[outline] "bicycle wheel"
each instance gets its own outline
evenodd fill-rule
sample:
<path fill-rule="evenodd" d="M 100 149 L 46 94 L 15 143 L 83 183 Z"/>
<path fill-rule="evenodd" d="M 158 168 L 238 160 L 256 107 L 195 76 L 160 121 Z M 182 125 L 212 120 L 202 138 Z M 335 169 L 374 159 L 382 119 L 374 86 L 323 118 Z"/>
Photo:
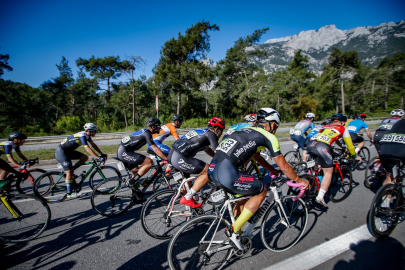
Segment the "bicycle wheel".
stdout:
<path fill-rule="evenodd" d="M 65 180 L 64 173 L 56 171 L 50 171 L 43 174 L 37 178 L 33 187 L 33 191 L 35 195 L 41 197 L 49 203 L 61 202 L 66 198 L 66 194 L 67 190 Z"/>
<path fill-rule="evenodd" d="M 381 163 L 378 157 L 373 157 L 369 162 L 366 169 L 365 174 L 365 178 L 364 183 L 365 187 L 371 189 L 375 189 L 381 186 L 381 185 L 384 181 L 386 176 L 384 172 L 384 174 L 382 174 L 383 171 Z"/>
<path fill-rule="evenodd" d="M 345 165 L 340 165 L 341 175 L 337 168 L 333 171 L 332 180 L 329 189 L 329 196 L 331 201 L 335 203 L 343 201 L 343 200 L 349 196 L 352 190 L 352 173 L 349 167 Z"/>
<path fill-rule="evenodd" d="M 304 201 L 300 199 L 293 201 L 296 195 L 289 195 L 284 197 L 281 204 L 276 203 L 267 210 L 262 221 L 260 234 L 263 244 L 270 250 L 276 252 L 281 252 L 289 249 L 295 245 L 300 239 L 305 230 L 308 217 L 308 211 Z M 287 203 L 290 207 L 286 207 Z M 301 213 L 298 216 L 297 213 Z"/>
<path fill-rule="evenodd" d="M 285 154 L 284 157 L 288 164 L 290 164 L 290 166 L 294 166 L 297 163 L 301 161 L 300 155 L 299 155 L 297 151 L 293 150 L 295 151 L 290 151 Z"/>
<path fill-rule="evenodd" d="M 383 238 L 387 238 L 394 230 L 396 226 L 402 211 L 400 210 L 398 206 L 400 202 L 400 195 L 394 184 L 390 183 L 381 187 L 376 194 L 371 205 L 368 215 L 367 220 L 367 225 L 370 232 L 374 237 L 382 239 Z"/>
<path fill-rule="evenodd" d="M 48 227 L 51 217 L 51 213 L 48 205 L 39 197 L 31 195 L 21 194 L 14 194 L 10 195 L 5 195 L 5 198 L 19 218 L 15 218 L 5 206 L 3 201 L 0 201 L 0 240 L 5 242 L 14 243 L 25 242 L 33 239 L 39 236 Z"/>
<path fill-rule="evenodd" d="M 114 217 L 122 214 L 126 212 L 132 206 L 133 202 L 133 193 L 131 189 L 125 185 L 122 179 L 117 178 L 115 179 L 108 179 L 102 182 L 93 190 L 91 198 L 91 204 L 94 210 L 99 214 L 103 216 L 110 217 Z"/>
<path fill-rule="evenodd" d="M 309 168 L 308 170 L 307 162 L 303 161 L 299 162 L 292 166 L 292 167 L 294 171 L 297 175 L 307 174 L 311 172 Z"/>
<path fill-rule="evenodd" d="M 30 170 L 27 170 L 28 174 L 28 176 L 26 179 L 20 178 L 17 179 L 16 184 L 16 188 L 19 193 L 24 194 L 24 193 L 29 194 L 33 194 L 33 186 L 35 182 L 36 179 L 41 175 L 45 173 L 46 173 L 46 171 L 42 169 L 34 169 Z M 50 177 L 48 180 L 50 185 L 52 184 L 52 180 Z"/>
<path fill-rule="evenodd" d="M 357 164 L 357 169 L 360 170 L 365 170 L 367 167 L 368 163 L 370 160 L 370 152 L 368 148 L 364 146 L 358 153 L 358 155 L 362 158 L 362 162 Z"/>
<path fill-rule="evenodd" d="M 194 218 L 181 227 L 172 238 L 169 244 L 167 255 L 168 262 L 171 269 L 219 269 L 228 261 L 233 253 L 233 249 L 229 244 L 229 240 L 225 234 L 225 228 L 230 226 L 230 222 L 224 219 L 219 220 L 216 215 L 202 215 Z M 222 250 L 217 250 L 226 246 L 230 247 Z M 208 256 L 207 252 L 211 253 Z"/>
<path fill-rule="evenodd" d="M 170 190 L 163 190 L 151 196 L 145 204 L 143 205 L 141 215 L 141 223 L 143 228 L 148 235 L 154 238 L 163 240 L 166 239 L 170 239 L 171 237 L 183 223 L 189 220 L 192 214 L 188 211 L 184 205 L 180 204 L 180 200 L 181 196 L 178 197 L 174 203 L 170 217 L 168 217 L 169 210 L 168 206 L 172 199 L 177 194 L 177 190 L 168 189 Z"/>
<path fill-rule="evenodd" d="M 107 166 L 100 166 L 100 169 L 96 169 L 91 175 L 88 182 L 90 188 L 94 190 L 95 187 L 103 181 L 108 179 L 115 178 L 122 178 L 121 173 L 115 167 Z"/>

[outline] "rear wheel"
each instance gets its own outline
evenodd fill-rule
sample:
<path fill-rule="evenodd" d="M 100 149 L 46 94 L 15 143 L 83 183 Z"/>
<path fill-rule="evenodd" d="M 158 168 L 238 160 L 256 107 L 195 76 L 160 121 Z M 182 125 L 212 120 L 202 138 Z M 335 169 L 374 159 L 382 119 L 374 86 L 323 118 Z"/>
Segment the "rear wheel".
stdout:
<path fill-rule="evenodd" d="M 121 173 L 115 167 L 107 166 L 100 166 L 98 170 L 96 167 L 96 169 L 91 175 L 88 182 L 90 187 L 93 191 L 95 187 L 103 181 L 108 179 L 115 178 L 121 178 Z"/>
<path fill-rule="evenodd" d="M 67 190 L 65 180 L 65 173 L 56 171 L 50 171 L 45 173 L 38 177 L 34 184 L 33 189 L 35 195 L 43 198 L 49 203 L 59 202 L 64 200 L 67 196 L 66 194 Z"/>
<path fill-rule="evenodd" d="M 347 198 L 350 194 L 352 190 L 352 173 L 349 167 L 345 165 L 341 165 L 340 168 L 340 173 L 337 167 L 333 172 L 332 179 L 329 189 L 329 196 L 331 201 L 335 203 L 340 202 Z"/>
<path fill-rule="evenodd" d="M 296 151 L 288 151 L 284 156 L 285 159 L 290 166 L 294 166 L 296 164 L 301 161 L 299 153 Z"/>

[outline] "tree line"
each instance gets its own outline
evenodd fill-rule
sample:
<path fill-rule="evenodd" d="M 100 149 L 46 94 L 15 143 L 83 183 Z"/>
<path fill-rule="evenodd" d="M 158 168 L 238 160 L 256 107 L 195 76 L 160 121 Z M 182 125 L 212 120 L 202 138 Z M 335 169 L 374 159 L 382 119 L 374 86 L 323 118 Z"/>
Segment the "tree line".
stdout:
<path fill-rule="evenodd" d="M 84 122 L 95 122 L 103 132 L 126 130 L 133 130 L 144 126 L 145 119 L 156 115 L 155 106 L 155 96 L 159 96 L 159 117 L 162 122 L 168 122 L 174 113 L 182 114 L 186 119 L 184 127 L 192 127 L 205 126 L 207 118 L 218 116 L 224 118 L 228 125 L 241 121 L 245 114 L 254 112 L 261 107 L 272 107 L 278 110 L 285 122 L 300 120 L 306 112 L 314 112 L 319 120 L 336 112 L 351 114 L 361 111 L 370 113 L 387 112 L 395 108 L 403 108 L 405 89 L 405 53 L 396 54 L 393 58 L 384 58 L 375 68 L 362 65 L 356 51 L 343 52 L 336 48 L 332 48 L 328 63 L 323 69 L 322 74 L 318 76 L 309 69 L 308 58 L 300 50 L 296 51 L 293 59 L 287 69 L 267 74 L 258 61 L 266 58 L 266 52 L 255 47 L 268 28 L 258 29 L 251 34 L 235 41 L 233 46 L 227 50 L 225 58 L 219 61 L 215 68 L 208 67 L 201 60 L 206 58 L 210 50 L 210 32 L 220 30 L 218 25 L 202 20 L 166 42 L 161 48 L 159 61 L 153 68 L 153 77 L 135 76 L 146 64 L 146 60 L 140 56 L 133 56 L 123 60 L 118 56 L 80 58 L 74 61 L 79 70 L 75 76 L 65 56 L 56 67 L 59 71 L 59 76 L 46 81 L 36 88 L 26 84 L 0 79 L 0 132 L 4 138 L 13 131 L 23 131 L 30 135 L 61 134 L 80 130 Z M 0 53 L 0 78 L 6 71 L 11 72 L 12 68 L 8 63 L 10 55 Z"/>

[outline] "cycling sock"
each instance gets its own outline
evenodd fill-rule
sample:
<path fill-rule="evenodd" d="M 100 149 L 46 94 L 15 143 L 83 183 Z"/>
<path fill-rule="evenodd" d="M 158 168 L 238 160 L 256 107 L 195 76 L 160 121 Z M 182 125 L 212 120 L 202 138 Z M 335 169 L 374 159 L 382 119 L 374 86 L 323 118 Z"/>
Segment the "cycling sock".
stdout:
<path fill-rule="evenodd" d="M 244 224 L 253 216 L 253 215 L 254 214 L 247 209 L 245 207 L 237 219 L 234 224 L 232 224 L 233 229 L 235 233 L 238 233 L 241 229 Z"/>
<path fill-rule="evenodd" d="M 360 150 L 360 149 L 356 147 L 355 150 L 356 156 Z"/>
<path fill-rule="evenodd" d="M 138 182 L 141 177 L 137 172 L 134 177 L 129 180 L 129 184 L 133 186 L 133 184 L 134 186 L 136 182 Z"/>
<path fill-rule="evenodd" d="M 327 191 L 322 189 L 320 189 L 317 197 L 318 200 L 323 200 L 325 195 Z"/>
<path fill-rule="evenodd" d="M 196 191 L 191 188 L 190 189 L 184 197 L 187 199 L 185 200 L 189 200 L 193 197 L 194 193 L 195 195 L 197 191 Z"/>
<path fill-rule="evenodd" d="M 69 196 L 72 192 L 71 187 L 72 182 L 73 184 L 73 180 L 70 180 L 66 179 L 67 194 L 69 194 Z"/>

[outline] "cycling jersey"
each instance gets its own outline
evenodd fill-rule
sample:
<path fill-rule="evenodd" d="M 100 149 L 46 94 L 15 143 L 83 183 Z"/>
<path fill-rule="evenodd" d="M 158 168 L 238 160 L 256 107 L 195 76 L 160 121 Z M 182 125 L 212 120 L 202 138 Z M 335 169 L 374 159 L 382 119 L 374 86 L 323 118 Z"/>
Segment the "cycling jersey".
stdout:
<path fill-rule="evenodd" d="M 170 151 L 170 147 L 167 146 L 161 143 L 165 140 L 165 139 L 171 135 L 175 138 L 175 140 L 179 139 L 176 129 L 172 123 L 168 123 L 165 125 L 161 126 L 161 130 L 160 130 L 159 134 L 153 134 L 152 136 L 154 141 L 156 145 L 163 153 L 168 154 Z M 149 146 L 148 145 L 148 149 L 152 150 L 153 149 Z"/>
<path fill-rule="evenodd" d="M 345 129 L 349 124 L 350 122 L 354 121 L 354 119 L 348 119 L 345 123 Z"/>
<path fill-rule="evenodd" d="M 16 153 L 17 152 L 21 152 L 19 146 L 15 144 L 11 141 L 5 141 L 0 143 L 0 157 L 2 154 L 6 154 L 6 156 L 10 156 L 12 153 L 12 149 L 14 149 Z"/>
<path fill-rule="evenodd" d="M 83 145 L 84 147 L 88 147 L 88 142 L 92 142 L 92 140 L 90 136 L 85 133 L 87 132 L 84 131 L 82 131 L 75 134 L 69 136 L 59 144 L 62 149 L 74 150 L 78 148 L 79 146 Z"/>
<path fill-rule="evenodd" d="M 172 147 L 178 152 L 188 157 L 193 157 L 198 152 L 203 150 L 210 145 L 213 149 L 217 148 L 218 144 L 218 139 L 215 133 L 207 129 L 196 129 L 188 132 L 178 140 L 174 142 Z"/>
<path fill-rule="evenodd" d="M 373 138 L 375 147 L 376 147 L 377 152 L 381 152 L 380 151 L 381 146 L 379 142 L 384 135 L 390 133 L 390 131 L 392 128 L 401 118 L 397 117 L 388 117 L 383 120 L 380 125 L 377 129 L 375 133 Z"/>
<path fill-rule="evenodd" d="M 358 119 L 359 120 L 354 120 L 350 122 L 346 129 L 351 133 L 355 133 L 357 134 L 363 127 L 366 131 L 368 129 L 368 125 L 363 121 Z"/>
<path fill-rule="evenodd" d="M 139 149 L 146 144 L 150 146 L 155 144 L 152 138 L 152 135 L 148 128 L 146 128 L 135 132 L 130 135 L 123 138 L 120 145 L 121 146 L 128 152 L 132 152 Z"/>
<path fill-rule="evenodd" d="M 310 138 L 319 132 L 319 130 L 325 125 L 319 125 L 315 126 L 312 130 L 311 128 L 311 132 L 307 135 L 307 138 Z"/>
<path fill-rule="evenodd" d="M 252 126 L 251 124 L 242 122 L 243 123 L 238 123 L 230 127 L 224 134 L 224 136 L 227 136 L 231 134 L 235 131 L 243 128 Z"/>
<path fill-rule="evenodd" d="M 385 134 L 380 140 L 381 149 L 380 152 L 380 156 L 383 167 L 390 173 L 392 173 L 392 169 L 394 165 L 388 159 L 392 158 L 396 158 L 401 160 L 405 163 L 405 119 L 399 119 L 391 128 L 389 134 Z"/>
<path fill-rule="evenodd" d="M 314 129 L 315 127 L 314 123 L 312 121 L 306 120 L 302 120 L 296 124 L 295 127 L 290 129 L 290 133 L 291 137 L 293 135 L 300 136 L 304 136 L 304 134 L 309 128 Z"/>

